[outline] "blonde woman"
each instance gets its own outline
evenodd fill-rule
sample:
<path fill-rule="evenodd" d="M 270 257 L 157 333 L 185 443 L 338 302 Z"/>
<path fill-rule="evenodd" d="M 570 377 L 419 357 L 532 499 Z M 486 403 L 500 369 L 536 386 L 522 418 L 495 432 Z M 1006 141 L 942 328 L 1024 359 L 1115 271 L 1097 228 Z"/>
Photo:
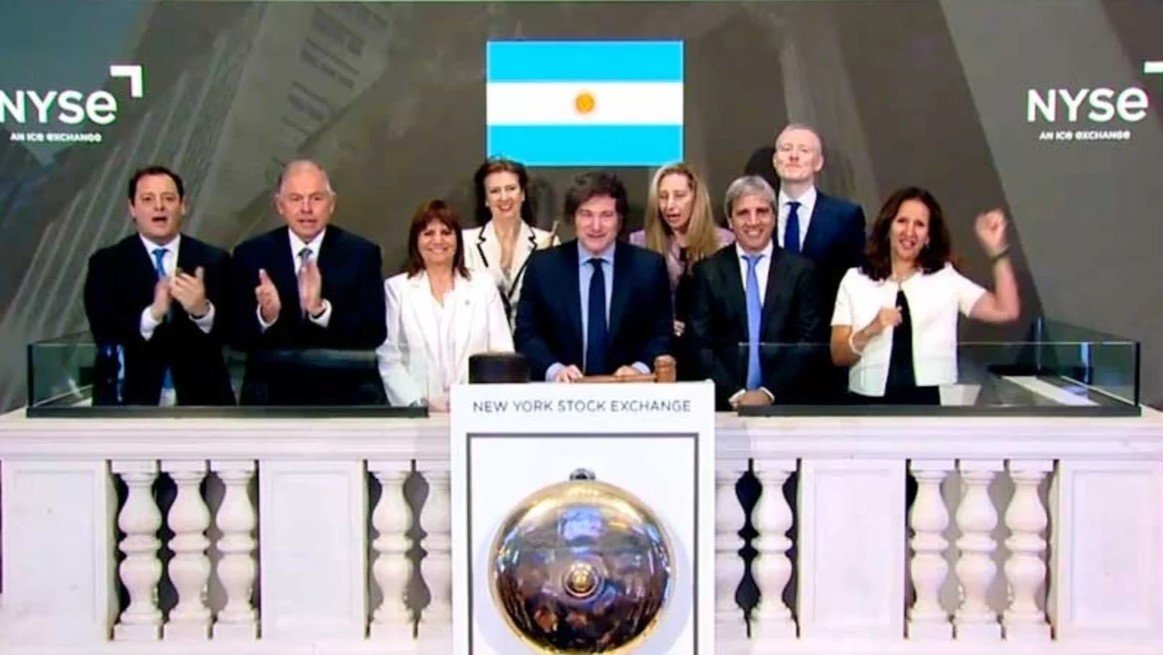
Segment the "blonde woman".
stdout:
<path fill-rule="evenodd" d="M 735 241 L 733 232 L 715 225 L 709 193 L 704 183 L 689 165 L 679 162 L 662 167 L 654 174 L 649 188 L 644 220 L 644 229 L 632 233 L 629 238 L 631 243 L 662 254 L 666 260 L 675 315 L 673 325 L 680 377 L 689 377 L 691 358 L 685 357 L 684 334 L 691 307 L 691 271 L 694 264 Z"/>

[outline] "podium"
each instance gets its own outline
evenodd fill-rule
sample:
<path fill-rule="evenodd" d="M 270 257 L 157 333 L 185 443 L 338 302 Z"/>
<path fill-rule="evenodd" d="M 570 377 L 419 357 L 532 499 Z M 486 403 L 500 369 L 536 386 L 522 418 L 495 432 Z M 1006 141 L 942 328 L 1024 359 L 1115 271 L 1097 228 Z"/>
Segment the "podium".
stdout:
<path fill-rule="evenodd" d="M 513 655 L 542 652 L 511 628 L 490 590 L 493 540 L 507 515 L 532 493 L 567 480 L 579 468 L 641 500 L 665 528 L 673 548 L 673 574 L 669 599 L 650 628 L 634 644 L 634 652 L 644 655 L 714 653 L 715 458 L 713 386 L 708 382 L 668 384 L 629 383 L 472 385 L 456 387 L 452 393 L 450 442 L 451 470 L 453 617 L 452 652 L 474 655 Z"/>

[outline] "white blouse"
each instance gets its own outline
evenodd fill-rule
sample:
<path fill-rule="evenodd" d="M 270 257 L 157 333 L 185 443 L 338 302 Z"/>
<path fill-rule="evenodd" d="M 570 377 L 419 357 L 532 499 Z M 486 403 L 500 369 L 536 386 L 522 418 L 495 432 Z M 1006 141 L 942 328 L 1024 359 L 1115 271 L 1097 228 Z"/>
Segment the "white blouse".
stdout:
<path fill-rule="evenodd" d="M 848 270 L 840 284 L 831 325 L 836 326 L 849 326 L 856 330 L 864 328 L 877 316 L 881 308 L 894 306 L 898 290 L 903 290 L 908 302 L 913 335 L 912 343 L 915 379 L 918 386 L 932 386 L 956 383 L 958 375 L 957 362 L 957 336 L 958 312 L 968 317 L 975 305 L 987 291 L 959 273 L 947 263 L 944 268 L 932 274 L 917 273 L 899 284 L 890 280 L 874 281 L 856 268 Z M 852 392 L 868 396 L 883 396 L 886 388 L 894 328 L 888 328 L 865 346 L 862 357 L 849 370 L 849 388 Z"/>

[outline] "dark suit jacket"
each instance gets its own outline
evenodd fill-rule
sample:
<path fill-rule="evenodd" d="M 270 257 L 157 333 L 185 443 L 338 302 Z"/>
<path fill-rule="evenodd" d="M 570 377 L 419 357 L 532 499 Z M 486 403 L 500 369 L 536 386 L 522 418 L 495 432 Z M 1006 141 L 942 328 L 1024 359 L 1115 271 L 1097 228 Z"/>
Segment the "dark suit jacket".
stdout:
<path fill-rule="evenodd" d="M 173 300 L 168 318 L 155 329 L 149 342 L 143 339 L 140 330 L 141 312 L 153 302 L 157 276 L 154 262 L 136 233 L 115 244 L 94 252 L 89 261 L 84 293 L 85 308 L 91 331 L 99 349 L 121 346 L 124 357 L 124 382 L 120 402 L 124 404 L 158 405 L 164 370 L 169 367 L 178 405 L 228 405 L 236 403 L 222 352 L 228 325 L 230 307 L 225 290 L 230 265 L 229 254 L 184 234 L 180 240 L 177 267 L 192 275 L 198 266 L 203 268 L 206 293 L 215 310 L 214 324 L 209 334 L 203 332 L 190 318 L 179 302 Z M 94 389 L 94 403 L 116 403 L 117 390 L 106 387 Z M 95 367 L 99 370 L 113 363 L 108 361 Z M 115 377 L 105 379 L 106 385 L 115 383 Z"/>
<path fill-rule="evenodd" d="M 553 248 L 534 253 L 529 260 L 518 308 L 515 332 L 515 348 L 529 359 L 532 380 L 543 380 L 547 369 L 556 362 L 582 368 L 584 351 L 579 282 L 578 243 L 573 240 Z M 614 279 L 609 311 L 608 371 L 601 372 L 609 374 L 621 366 L 641 362 L 653 368 L 655 357 L 670 353 L 673 329 L 670 287 L 665 262 L 659 254 L 619 241 L 615 246 L 613 269 Z"/>
<path fill-rule="evenodd" d="M 382 404 L 386 399 L 375 362 L 374 351 L 386 338 L 385 305 L 381 268 L 382 262 L 379 246 L 332 224 L 327 227 L 317 260 L 322 278 L 322 297 L 331 304 L 331 316 L 326 329 L 308 320 L 300 307 L 297 278 L 287 228 L 282 226 L 236 246 L 231 287 L 234 343 L 247 353 L 247 369 L 241 396 L 243 404 L 305 405 Z M 279 292 L 281 311 L 275 323 L 264 332 L 258 320 L 255 289 L 259 284 L 259 270 L 264 268 Z M 318 348 L 348 353 L 319 353 Z"/>
<path fill-rule="evenodd" d="M 699 370 L 715 382 L 717 407 L 722 410 L 729 409 L 728 398 L 745 386 L 748 333 L 745 290 L 735 245 L 724 248 L 696 265 L 693 271 L 693 306 L 687 328 L 695 344 Z M 807 258 L 786 252 L 775 246 L 769 268 L 760 326 L 760 343 L 801 344 L 823 344 L 823 330 L 812 263 Z M 821 346 L 806 346 L 761 350 L 761 371 L 763 384 L 774 396 L 777 403 L 805 401 L 798 387 L 810 372 L 811 353 Z"/>
<path fill-rule="evenodd" d="M 866 237 L 864 212 L 860 206 L 847 200 L 827 195 L 817 190 L 817 200 L 810 220 L 807 234 L 801 248 L 801 254 L 812 260 L 816 266 L 816 276 L 820 290 L 821 314 L 829 323 L 840 282 L 847 270 L 862 265 Z M 756 150 L 745 167 L 745 174 L 762 176 L 778 192 L 781 184 L 772 164 L 774 149 L 771 145 Z"/>

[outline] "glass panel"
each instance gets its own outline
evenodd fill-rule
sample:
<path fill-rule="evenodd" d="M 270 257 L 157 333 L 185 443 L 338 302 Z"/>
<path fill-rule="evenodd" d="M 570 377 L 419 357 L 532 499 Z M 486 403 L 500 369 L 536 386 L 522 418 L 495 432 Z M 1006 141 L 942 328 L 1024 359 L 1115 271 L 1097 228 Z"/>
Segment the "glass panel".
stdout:
<path fill-rule="evenodd" d="M 913 387 L 889 387 L 893 356 L 890 343 L 866 347 L 862 358 L 849 369 L 833 365 L 829 343 L 794 344 L 760 343 L 759 360 L 762 383 L 776 398 L 771 406 L 737 407 L 746 415 L 867 414 L 1085 415 L 1139 415 L 1139 343 L 1057 322 L 1039 321 L 1030 340 L 1013 342 L 961 342 L 950 348 L 914 346 L 912 369 Z M 747 343 L 737 345 L 736 363 L 740 389 L 744 384 L 750 351 Z M 898 363 L 891 381 L 908 383 L 908 361 Z"/>
<path fill-rule="evenodd" d="M 318 349 L 269 351 L 248 369 L 246 355 L 227 349 L 224 354 L 234 398 L 245 398 L 243 406 L 190 406 L 162 407 L 129 403 L 125 380 L 126 367 L 123 349 L 115 345 L 95 345 L 88 332 L 31 344 L 28 348 L 28 416 L 141 415 L 181 416 L 360 415 L 415 417 L 428 415 L 424 407 L 389 407 L 384 400 L 374 352 Z M 276 399 L 275 404 L 263 404 L 266 398 Z"/>

